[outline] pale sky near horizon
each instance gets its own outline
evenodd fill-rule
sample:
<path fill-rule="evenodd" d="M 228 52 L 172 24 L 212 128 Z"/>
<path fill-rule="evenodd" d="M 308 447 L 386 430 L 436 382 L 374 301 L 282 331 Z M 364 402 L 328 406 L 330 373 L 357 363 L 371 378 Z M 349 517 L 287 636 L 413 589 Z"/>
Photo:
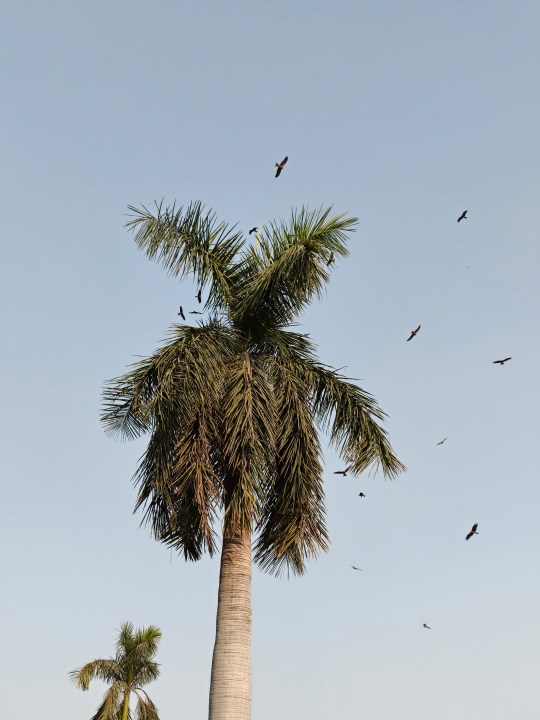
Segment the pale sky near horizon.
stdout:
<path fill-rule="evenodd" d="M 311 564 L 304 578 L 278 579 L 253 571 L 253 720 L 286 718 L 398 720 L 534 720 L 539 708 L 540 628 L 538 439 L 540 104 L 538 89 L 540 6 L 532 1 L 383 2 L 102 2 L 5 2 L 0 16 L 2 85 L 0 197 L 3 205 L 0 273 L 1 317 L 2 449 L 2 716 L 7 720 L 90 719 L 105 689 L 99 682 L 84 694 L 68 682 L 68 671 L 94 658 L 110 656 L 121 621 L 161 627 L 161 678 L 147 688 L 165 720 L 206 718 L 219 569 L 218 557 L 189 565 L 156 543 L 132 512 L 136 493 L 130 481 L 146 442 L 114 443 L 99 424 L 102 384 L 160 345 L 180 305 L 193 310 L 195 287 L 172 279 L 140 253 L 124 226 L 128 204 L 201 200 L 244 230 L 301 206 L 329 205 L 360 218 L 348 258 L 337 263 L 326 295 L 306 312 L 299 327 L 317 341 L 321 359 L 358 379 L 387 413 L 391 443 L 408 469 L 397 481 L 334 476 L 342 461 L 324 445 L 330 551 Z M 273 165 L 286 154 L 290 161 L 277 181 Z M 480 535 L 465 543 L 465 534 L 476 521 Z M 421 323 L 421 332 L 407 344 L 409 332 Z M 513 359 L 501 368 L 492 362 L 508 355 Z M 469 219 L 455 223 L 465 208 Z"/>

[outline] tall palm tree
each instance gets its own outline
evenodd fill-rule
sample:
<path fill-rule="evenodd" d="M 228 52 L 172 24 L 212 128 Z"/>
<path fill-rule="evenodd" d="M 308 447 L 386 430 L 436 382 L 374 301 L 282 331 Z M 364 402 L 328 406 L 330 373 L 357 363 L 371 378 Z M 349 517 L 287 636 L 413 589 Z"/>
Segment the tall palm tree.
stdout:
<path fill-rule="evenodd" d="M 105 385 L 103 420 L 108 433 L 131 439 L 148 432 L 151 437 L 134 478 L 139 491 L 135 509 L 142 508 L 155 538 L 193 560 L 217 550 L 215 526 L 222 529 L 221 560 L 215 643 L 212 664 L 209 709 L 209 720 L 249 720 L 251 711 L 251 580 L 252 538 L 255 562 L 265 571 L 304 573 L 307 560 L 328 548 L 321 453 L 317 429 L 328 430 L 330 441 L 356 474 L 375 464 L 390 478 L 403 469 L 378 422 L 384 418 L 373 397 L 331 368 L 318 362 L 311 338 L 290 329 L 300 313 L 328 282 L 333 258 L 347 255 L 346 240 L 357 219 L 331 215 L 331 209 L 293 211 L 290 221 L 273 222 L 263 229 L 254 245 L 197 202 L 185 208 L 156 206 L 156 212 L 130 206 L 136 243 L 151 259 L 159 261 L 171 275 L 182 278 L 192 273 L 197 286 L 206 290 L 206 318 L 195 327 L 174 324 L 165 345 L 151 356 L 136 363 L 129 372 Z"/>
<path fill-rule="evenodd" d="M 133 716 L 129 708 L 130 694 L 134 692 L 137 698 L 135 720 L 159 720 L 158 710 L 143 688 L 143 686 L 159 677 L 159 666 L 153 659 L 157 651 L 158 643 L 161 637 L 161 632 L 155 625 L 135 630 L 131 623 L 123 623 L 116 644 L 116 654 L 114 658 L 94 660 L 71 672 L 70 676 L 76 685 L 83 690 L 88 690 L 91 680 L 97 678 L 111 685 L 104 695 L 103 701 L 91 720 L 131 720 Z"/>

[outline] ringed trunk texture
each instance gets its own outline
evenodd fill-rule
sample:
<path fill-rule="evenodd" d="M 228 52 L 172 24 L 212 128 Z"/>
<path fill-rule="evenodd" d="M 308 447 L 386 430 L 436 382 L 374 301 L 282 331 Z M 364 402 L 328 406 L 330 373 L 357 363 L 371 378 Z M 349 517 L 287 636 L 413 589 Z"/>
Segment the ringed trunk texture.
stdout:
<path fill-rule="evenodd" d="M 216 634 L 212 664 L 209 704 L 209 720 L 251 720 L 251 659 L 250 654 L 252 621 L 251 604 L 251 537 L 248 531 L 241 533 L 231 533 L 226 530 L 223 539 L 220 574 L 216 626 Z"/>

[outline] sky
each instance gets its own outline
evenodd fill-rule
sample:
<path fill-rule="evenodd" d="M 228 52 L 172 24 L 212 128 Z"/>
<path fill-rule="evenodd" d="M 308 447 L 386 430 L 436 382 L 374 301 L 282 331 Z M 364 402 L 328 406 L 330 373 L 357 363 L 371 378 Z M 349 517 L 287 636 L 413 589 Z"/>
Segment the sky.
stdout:
<path fill-rule="evenodd" d="M 391 482 L 378 475 L 336 477 L 341 461 L 324 441 L 326 503 L 331 546 L 300 578 L 278 578 L 253 571 L 253 719 L 291 717 L 398 720 L 530 720 L 537 716 L 540 625 L 538 439 L 540 108 L 538 88 L 540 6 L 531 0 L 436 3 L 425 0 L 224 2 L 13 0 L 4 4 L 0 24 L 1 112 L 0 375 L 3 411 L 0 421 L 3 514 L 1 528 L 3 716 L 19 720 L 91 718 L 106 687 L 97 682 L 84 694 L 69 683 L 68 672 L 92 659 L 111 656 L 121 622 L 161 627 L 161 678 L 147 688 L 165 720 L 206 718 L 220 559 L 188 564 L 154 541 L 134 510 L 133 476 L 146 439 L 119 444 L 106 437 L 99 420 L 103 383 L 161 345 L 180 305 L 194 309 L 196 287 L 174 279 L 141 255 L 125 227 L 129 205 L 201 200 L 240 230 L 290 215 L 291 208 L 327 206 L 360 218 L 346 258 L 336 263 L 326 293 L 303 314 L 299 327 L 316 341 L 322 362 L 341 368 L 376 397 L 388 417 L 385 427 L 407 472 Z M 273 165 L 287 154 L 290 161 L 277 181 Z M 479 535 L 463 540 L 474 522 Z M 405 340 L 420 323 L 421 330 L 411 343 Z M 509 356 L 513 359 L 501 367 L 492 361 Z"/>

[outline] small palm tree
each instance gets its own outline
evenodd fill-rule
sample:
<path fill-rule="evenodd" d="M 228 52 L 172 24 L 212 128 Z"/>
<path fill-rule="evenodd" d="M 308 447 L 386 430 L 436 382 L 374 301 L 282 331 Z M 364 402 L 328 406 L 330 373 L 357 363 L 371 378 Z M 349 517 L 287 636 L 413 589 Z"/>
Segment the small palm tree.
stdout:
<path fill-rule="evenodd" d="M 83 690 L 88 690 L 91 680 L 96 678 L 110 684 L 101 704 L 91 720 L 130 720 L 133 716 L 129 707 L 130 696 L 133 691 L 137 697 L 136 720 L 159 720 L 158 710 L 143 688 L 143 686 L 159 677 L 159 665 L 153 661 L 162 632 L 156 627 L 152 626 L 135 630 L 131 623 L 123 623 L 116 644 L 116 654 L 114 658 L 94 660 L 70 673 L 70 677 L 77 686 Z"/>
<path fill-rule="evenodd" d="M 103 419 L 107 432 L 131 439 L 149 432 L 150 440 L 135 477 L 139 490 L 136 508 L 143 507 L 156 539 L 183 553 L 186 559 L 197 561 L 206 550 L 212 555 L 217 548 L 215 527 L 222 529 L 221 565 L 209 708 L 209 720 L 249 720 L 251 711 L 251 542 L 255 535 L 254 560 L 262 569 L 279 573 L 284 569 L 303 574 L 308 560 L 329 547 L 324 504 L 323 471 L 318 429 L 329 430 L 330 440 L 355 474 L 377 464 L 390 478 L 403 469 L 379 423 L 385 416 L 371 396 L 331 368 L 319 363 L 312 339 L 291 329 L 300 313 L 328 282 L 335 257 L 347 255 L 346 240 L 357 219 L 333 215 L 330 210 L 293 212 L 290 222 L 270 223 L 253 245 L 197 203 L 185 209 L 158 205 L 156 215 L 145 208 L 131 208 L 135 218 L 127 224 L 137 231 L 135 240 L 151 259 L 159 260 L 170 274 L 181 278 L 192 273 L 198 288 L 208 290 L 205 309 L 210 315 L 196 327 L 174 325 L 167 345 L 106 386 Z"/>

